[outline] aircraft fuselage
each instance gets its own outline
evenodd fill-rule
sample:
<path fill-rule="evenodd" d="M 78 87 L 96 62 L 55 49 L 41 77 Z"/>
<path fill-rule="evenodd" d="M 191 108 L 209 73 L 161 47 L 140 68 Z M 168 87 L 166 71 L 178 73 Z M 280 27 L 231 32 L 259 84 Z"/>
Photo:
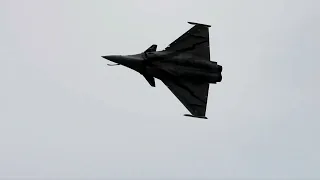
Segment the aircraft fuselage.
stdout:
<path fill-rule="evenodd" d="M 223 68 L 215 62 L 205 60 L 201 60 L 201 58 L 195 57 L 186 53 L 182 53 L 175 55 L 169 55 L 172 53 L 164 53 L 160 51 L 152 53 L 152 55 L 149 54 L 145 62 L 145 73 L 156 78 L 161 80 L 169 78 L 170 79 L 177 78 L 189 81 L 198 82 L 216 83 L 221 81 L 222 77 L 221 73 Z"/>
<path fill-rule="evenodd" d="M 139 54 L 123 56 L 115 55 L 117 56 L 103 56 L 105 58 L 134 70 L 145 76 L 156 78 L 161 80 L 170 79 L 176 79 L 185 80 L 197 83 L 214 83 L 221 82 L 222 78 L 221 71 L 222 73 L 222 67 L 213 61 L 208 61 L 192 55 L 187 53 L 180 53 L 164 51 L 156 51 L 152 52 L 142 53 Z"/>

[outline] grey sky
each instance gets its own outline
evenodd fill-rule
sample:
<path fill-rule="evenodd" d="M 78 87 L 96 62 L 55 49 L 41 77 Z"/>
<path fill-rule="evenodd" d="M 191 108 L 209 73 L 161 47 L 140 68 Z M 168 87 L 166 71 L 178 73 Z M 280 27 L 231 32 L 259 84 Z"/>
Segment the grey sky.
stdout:
<path fill-rule="evenodd" d="M 319 139 L 320 75 L 319 70 L 320 50 L 320 1 L 314 0 L 199 0 L 195 1 L 185 0 L 147 0 L 95 0 L 52 0 L 48 1 L 34 0 L 23 1 L 13 0 L 0 0 L 0 80 L 1 84 L 0 103 L 0 179 L 8 177 L 113 178 L 309 178 L 320 178 L 320 143 Z M 212 60 L 217 61 L 224 66 L 222 83 L 211 86 L 207 114 L 208 120 L 193 119 L 182 116 L 187 110 L 160 81 L 156 81 L 156 88 L 152 88 L 139 74 L 122 67 L 106 68 L 107 61 L 100 56 L 111 54 L 128 54 L 141 52 L 154 43 L 162 49 L 191 27 L 186 21 L 194 21 L 213 25 L 210 31 Z"/>

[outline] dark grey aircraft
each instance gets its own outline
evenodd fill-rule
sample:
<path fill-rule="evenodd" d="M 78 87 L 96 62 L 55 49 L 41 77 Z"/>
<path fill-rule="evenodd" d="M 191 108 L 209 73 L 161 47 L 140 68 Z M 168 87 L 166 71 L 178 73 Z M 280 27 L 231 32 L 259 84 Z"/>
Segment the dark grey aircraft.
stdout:
<path fill-rule="evenodd" d="M 207 119 L 206 114 L 207 101 L 209 88 L 209 83 L 215 84 L 222 81 L 222 67 L 215 62 L 210 60 L 209 29 L 210 25 L 201 24 L 192 22 L 187 23 L 195 25 L 178 38 L 162 51 L 156 51 L 157 45 L 153 44 L 148 49 L 141 53 L 132 55 L 115 55 L 101 56 L 115 63 L 117 63 L 112 65 L 122 65 L 138 72 L 145 77 L 145 78 L 152 87 L 155 87 L 155 78 L 161 80 L 189 111 L 191 115 L 187 114 L 184 116 L 187 116 Z"/>

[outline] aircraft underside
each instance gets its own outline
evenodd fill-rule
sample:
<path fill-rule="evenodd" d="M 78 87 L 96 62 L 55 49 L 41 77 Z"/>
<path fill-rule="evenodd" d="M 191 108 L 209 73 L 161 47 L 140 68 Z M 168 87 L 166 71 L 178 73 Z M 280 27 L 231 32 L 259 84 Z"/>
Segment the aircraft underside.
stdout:
<path fill-rule="evenodd" d="M 153 44 L 143 52 L 138 54 L 124 56 L 118 55 L 102 56 L 104 58 L 114 62 L 118 65 L 122 65 L 140 73 L 152 87 L 155 87 L 155 78 L 160 79 L 187 109 L 192 114 L 187 116 L 202 118 L 206 118 L 206 113 L 209 87 L 209 83 L 216 83 L 222 81 L 222 67 L 215 62 L 210 60 L 209 29 L 210 25 L 188 22 L 194 26 L 171 43 L 162 51 L 157 51 L 157 45 Z"/>

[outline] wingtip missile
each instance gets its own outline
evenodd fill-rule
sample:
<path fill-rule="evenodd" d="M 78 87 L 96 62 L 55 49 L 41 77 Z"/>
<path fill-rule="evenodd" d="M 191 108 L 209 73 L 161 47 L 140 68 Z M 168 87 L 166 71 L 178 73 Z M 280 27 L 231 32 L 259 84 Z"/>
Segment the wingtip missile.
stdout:
<path fill-rule="evenodd" d="M 203 116 L 197 116 L 189 114 L 184 114 L 184 116 L 191 117 L 205 119 L 209 119 L 207 117 Z"/>
<path fill-rule="evenodd" d="M 187 22 L 190 24 L 194 25 L 198 25 L 207 27 L 211 27 L 211 25 L 204 24 L 193 22 Z"/>

